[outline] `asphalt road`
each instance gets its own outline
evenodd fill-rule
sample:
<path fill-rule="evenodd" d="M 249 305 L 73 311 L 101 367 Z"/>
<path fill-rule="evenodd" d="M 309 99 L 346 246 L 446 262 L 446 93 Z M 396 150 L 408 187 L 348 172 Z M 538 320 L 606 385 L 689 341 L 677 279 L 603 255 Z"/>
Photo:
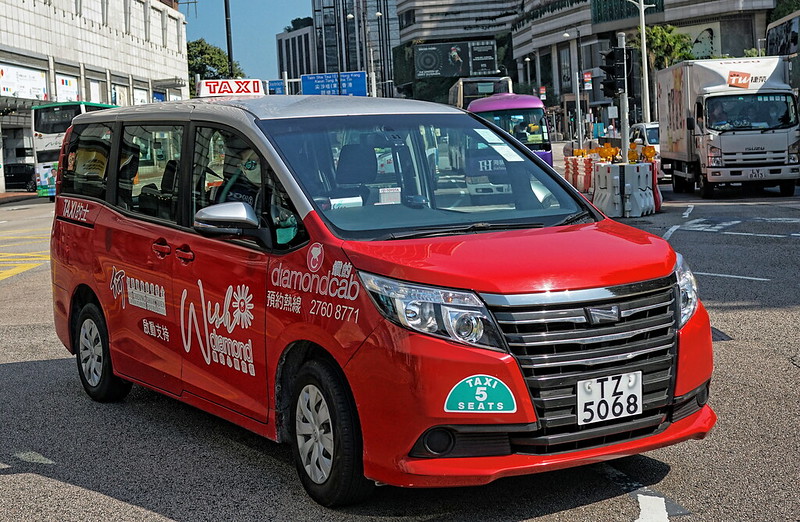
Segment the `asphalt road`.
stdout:
<path fill-rule="evenodd" d="M 599 465 L 501 480 L 483 487 L 418 490 L 382 487 L 365 504 L 336 511 L 322 508 L 308 498 L 299 483 L 286 446 L 277 445 L 221 420 L 136 385 L 126 401 L 113 405 L 93 403 L 80 387 L 75 362 L 54 335 L 47 251 L 53 203 L 36 200 L 0 206 L 0 521 L 202 520 L 427 520 L 664 521 L 800 521 L 800 501 L 797 483 L 800 472 L 800 345 L 797 334 L 800 317 L 800 197 L 780 198 L 776 189 L 751 195 L 729 190 L 710 202 L 663 187 L 665 202 L 659 214 L 621 221 L 663 237 L 684 254 L 696 275 L 715 330 L 715 371 L 710 402 L 720 419 L 707 440 L 690 442 Z"/>

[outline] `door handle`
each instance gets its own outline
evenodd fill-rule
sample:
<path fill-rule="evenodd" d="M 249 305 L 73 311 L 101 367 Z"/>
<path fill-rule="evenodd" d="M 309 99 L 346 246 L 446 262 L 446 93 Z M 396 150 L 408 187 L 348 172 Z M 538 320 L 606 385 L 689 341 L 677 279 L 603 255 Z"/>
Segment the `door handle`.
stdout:
<path fill-rule="evenodd" d="M 187 248 L 188 249 L 180 248 L 176 249 L 176 257 L 186 264 L 194 260 L 195 257 L 193 251 Z"/>
<path fill-rule="evenodd" d="M 171 248 L 162 238 L 152 244 L 152 249 L 156 254 L 159 258 L 163 258 L 171 253 Z"/>

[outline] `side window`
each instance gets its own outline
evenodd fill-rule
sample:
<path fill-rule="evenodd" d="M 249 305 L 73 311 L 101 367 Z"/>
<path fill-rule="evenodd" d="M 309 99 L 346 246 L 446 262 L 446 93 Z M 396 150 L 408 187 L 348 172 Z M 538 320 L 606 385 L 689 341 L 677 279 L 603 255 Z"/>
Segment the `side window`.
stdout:
<path fill-rule="evenodd" d="M 153 125 L 128 125 L 123 128 L 118 175 L 117 205 L 124 209 L 145 215 L 172 221 L 176 221 L 183 126 Z"/>
<path fill-rule="evenodd" d="M 69 194 L 93 197 L 104 199 L 106 192 L 107 166 L 110 155 L 112 138 L 111 126 L 106 124 L 90 124 L 81 126 L 76 126 L 73 130 L 67 150 L 67 165 L 63 172 L 61 190 L 62 194 Z"/>
<path fill-rule="evenodd" d="M 262 209 L 262 186 L 264 161 L 258 153 L 255 147 L 239 135 L 229 130 L 204 127 L 199 127 L 195 135 L 192 187 L 192 215 L 206 206 L 225 202 L 240 201 L 249 204 L 259 213 Z"/>
<path fill-rule="evenodd" d="M 269 202 L 268 209 L 263 218 L 270 220 L 271 226 L 275 231 L 274 239 L 275 249 L 280 250 L 290 249 L 305 242 L 308 237 L 296 209 L 284 187 L 271 168 L 267 167 L 267 183 L 269 187 Z"/>

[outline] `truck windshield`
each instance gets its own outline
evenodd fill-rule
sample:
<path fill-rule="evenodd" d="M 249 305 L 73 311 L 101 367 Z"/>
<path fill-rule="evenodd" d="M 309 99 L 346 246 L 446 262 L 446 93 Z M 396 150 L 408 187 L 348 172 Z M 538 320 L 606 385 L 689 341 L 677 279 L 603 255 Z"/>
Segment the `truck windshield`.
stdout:
<path fill-rule="evenodd" d="M 427 229 L 436 235 L 513 228 L 552 226 L 565 223 L 594 221 L 594 213 L 581 214 L 589 208 L 545 166 L 533 159 L 530 152 L 486 127 L 482 119 L 465 114 L 415 115 L 391 114 L 259 121 L 261 128 L 273 143 L 317 210 L 335 233 L 345 239 L 387 239 L 408 236 L 408 232 Z"/>
<path fill-rule="evenodd" d="M 797 125 L 797 113 L 794 96 L 786 95 L 747 94 L 732 96 L 720 96 L 708 98 L 706 108 L 706 115 L 708 128 L 721 131 L 732 130 L 774 129 L 791 127 Z"/>

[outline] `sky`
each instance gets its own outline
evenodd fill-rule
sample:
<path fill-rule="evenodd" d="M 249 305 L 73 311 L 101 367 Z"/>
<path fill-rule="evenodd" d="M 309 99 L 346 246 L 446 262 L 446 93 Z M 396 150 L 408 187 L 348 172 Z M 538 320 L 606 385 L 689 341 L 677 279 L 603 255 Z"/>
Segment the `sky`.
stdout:
<path fill-rule="evenodd" d="M 275 34 L 282 33 L 285 26 L 290 26 L 292 19 L 312 16 L 312 0 L 229 0 L 233 55 L 233 59 L 238 62 L 247 77 L 264 80 L 279 79 Z M 180 10 L 186 16 L 187 41 L 193 41 L 201 38 L 222 49 L 227 56 L 227 43 L 224 0 L 197 0 L 197 3 L 181 4 Z"/>

